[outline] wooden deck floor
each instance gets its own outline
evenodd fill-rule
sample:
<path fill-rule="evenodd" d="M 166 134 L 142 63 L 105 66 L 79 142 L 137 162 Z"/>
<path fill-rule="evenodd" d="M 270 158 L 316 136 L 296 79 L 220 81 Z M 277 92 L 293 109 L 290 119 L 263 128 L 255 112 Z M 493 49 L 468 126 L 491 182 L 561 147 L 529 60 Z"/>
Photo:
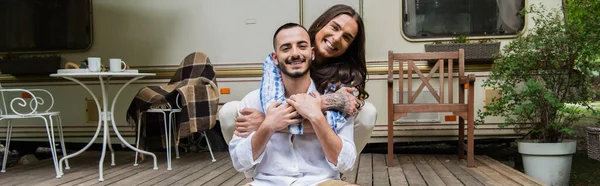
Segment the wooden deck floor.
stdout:
<path fill-rule="evenodd" d="M 107 156 L 104 166 L 104 182 L 98 182 L 98 164 L 100 153 L 92 150 L 70 160 L 71 170 L 65 170 L 64 178 L 56 179 L 52 162 L 48 159 L 29 165 L 13 167 L 8 169 L 6 173 L 0 173 L 0 185 L 139 185 L 241 185 L 251 181 L 233 169 L 229 156 L 227 152 L 219 152 L 215 154 L 216 162 L 210 162 L 210 153 L 182 153 L 181 159 L 172 159 L 173 170 L 167 171 L 164 153 L 158 153 L 159 170 L 153 170 L 148 159 L 136 167 L 132 166 L 134 153 L 129 151 L 117 152 L 116 157 L 116 166 L 109 166 L 110 156 Z M 476 156 L 477 168 L 467 168 L 465 160 L 458 160 L 456 156 L 444 155 L 398 155 L 394 167 L 387 167 L 386 159 L 384 154 L 361 154 L 355 171 L 342 175 L 346 181 L 356 183 L 360 185 L 416 185 L 507 185 L 511 186 L 526 185 L 544 185 L 539 182 L 501 163 L 486 156 Z"/>

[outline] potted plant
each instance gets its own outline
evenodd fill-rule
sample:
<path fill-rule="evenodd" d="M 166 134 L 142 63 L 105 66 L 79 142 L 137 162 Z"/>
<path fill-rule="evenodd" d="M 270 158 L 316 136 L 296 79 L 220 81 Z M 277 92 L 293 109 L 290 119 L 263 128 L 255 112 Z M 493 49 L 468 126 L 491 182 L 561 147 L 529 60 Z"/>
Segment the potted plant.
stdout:
<path fill-rule="evenodd" d="M 492 87 L 498 91 L 499 96 L 493 99 L 489 105 L 484 106 L 485 110 L 478 113 L 480 123 L 486 116 L 500 116 L 505 120 L 501 127 L 508 125 L 519 125 L 515 128 L 525 128 L 528 132 L 524 139 L 518 141 L 518 151 L 522 154 L 525 173 L 549 185 L 568 185 L 570 176 L 572 154 L 576 152 L 576 142 L 565 138 L 574 133 L 573 124 L 590 113 L 596 114 L 591 105 L 593 98 L 599 94 L 593 83 L 594 74 L 600 71 L 600 40 L 598 35 L 600 23 L 588 23 L 584 20 L 597 17 L 600 9 L 600 4 L 594 0 L 567 0 L 563 5 L 563 14 L 558 11 L 547 11 L 542 7 L 532 6 L 527 13 L 532 14 L 536 26 L 525 35 L 521 35 L 504 47 L 502 52 L 497 57 L 488 79 L 484 81 L 483 87 Z"/>
<path fill-rule="evenodd" d="M 494 41 L 490 39 L 474 40 L 469 39 L 463 35 L 459 35 L 451 41 L 447 42 L 436 41 L 432 44 L 425 44 L 425 52 L 444 52 L 457 51 L 462 48 L 465 52 L 465 61 L 478 61 L 482 62 L 494 60 L 494 55 L 499 52 L 500 46 L 500 42 Z"/>

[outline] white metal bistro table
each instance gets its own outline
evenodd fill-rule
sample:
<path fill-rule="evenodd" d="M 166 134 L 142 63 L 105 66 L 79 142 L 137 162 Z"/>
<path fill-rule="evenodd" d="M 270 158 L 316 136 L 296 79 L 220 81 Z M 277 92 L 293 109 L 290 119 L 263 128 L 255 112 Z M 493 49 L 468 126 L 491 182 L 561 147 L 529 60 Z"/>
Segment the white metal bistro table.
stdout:
<path fill-rule="evenodd" d="M 154 73 L 122 72 L 75 72 L 73 73 L 58 73 L 49 75 L 52 77 L 59 77 L 67 79 L 77 83 L 87 90 L 93 98 L 97 106 L 99 114 L 99 120 L 97 130 L 89 143 L 83 148 L 75 153 L 69 155 L 61 158 L 59 162 L 60 175 L 57 176 L 58 179 L 64 175 L 62 165 L 63 161 L 78 155 L 85 151 L 91 146 L 98 136 L 103 125 L 103 131 L 104 129 L 102 152 L 99 164 L 99 181 L 104 181 L 103 176 L 103 164 L 107 145 L 111 152 L 111 165 L 115 166 L 114 159 L 114 152 L 110 143 L 109 125 L 108 122 L 111 121 L 114 132 L 123 144 L 134 151 L 152 156 L 154 161 L 154 170 L 158 170 L 156 154 L 138 149 L 128 143 L 120 134 L 116 125 L 113 112 L 117 100 L 120 94 L 126 86 L 127 87 L 130 83 L 147 76 L 155 76 Z M 111 77 L 132 78 L 122 85 L 113 98 L 110 109 L 109 111 L 107 102 L 109 98 L 107 94 L 106 87 Z M 101 88 L 101 97 L 103 102 L 101 110 L 99 101 L 96 95 L 82 82 L 77 79 L 80 78 L 98 78 Z"/>

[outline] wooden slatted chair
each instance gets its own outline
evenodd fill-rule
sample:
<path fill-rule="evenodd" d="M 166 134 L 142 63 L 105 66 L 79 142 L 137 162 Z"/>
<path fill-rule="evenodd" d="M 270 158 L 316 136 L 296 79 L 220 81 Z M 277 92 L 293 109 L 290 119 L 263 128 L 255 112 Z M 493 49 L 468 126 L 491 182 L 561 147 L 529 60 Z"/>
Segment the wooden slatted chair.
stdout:
<path fill-rule="evenodd" d="M 474 167 L 474 88 L 475 76 L 472 74 L 464 76 L 464 50 L 460 49 L 456 52 L 439 52 L 417 53 L 398 53 L 388 52 L 388 162 L 389 166 L 393 166 L 394 150 L 393 146 L 394 142 L 393 129 L 393 122 L 408 113 L 431 112 L 450 112 L 459 117 L 458 128 L 459 132 L 458 145 L 458 155 L 460 159 L 464 158 L 465 150 L 467 153 L 467 163 L 469 167 Z M 438 103 L 413 103 L 426 86 Z M 426 77 L 415 64 L 416 61 L 429 61 L 431 60 L 437 60 Z M 398 79 L 398 84 L 399 92 L 397 105 L 393 101 L 394 78 Z M 403 94 L 404 87 L 403 82 L 405 78 L 404 73 L 405 65 L 407 69 L 407 103 L 404 103 Z M 434 89 L 430 82 L 435 74 L 439 74 L 439 94 Z M 458 85 L 455 84 L 453 77 L 453 69 L 454 59 L 458 60 Z M 417 89 L 413 93 L 413 75 L 416 75 L 422 82 Z M 455 86 L 458 86 L 459 94 L 458 99 L 458 103 L 454 103 L 453 92 Z M 464 143 L 464 120 L 467 120 L 467 144 Z M 396 64 L 399 76 L 394 77 L 395 70 L 394 65 Z M 468 94 L 467 102 L 465 102 L 465 89 L 468 89 Z M 448 88 L 444 88 L 445 80 L 447 80 Z M 447 99 L 443 99 L 446 93 Z M 447 67 L 447 71 L 443 70 Z"/>

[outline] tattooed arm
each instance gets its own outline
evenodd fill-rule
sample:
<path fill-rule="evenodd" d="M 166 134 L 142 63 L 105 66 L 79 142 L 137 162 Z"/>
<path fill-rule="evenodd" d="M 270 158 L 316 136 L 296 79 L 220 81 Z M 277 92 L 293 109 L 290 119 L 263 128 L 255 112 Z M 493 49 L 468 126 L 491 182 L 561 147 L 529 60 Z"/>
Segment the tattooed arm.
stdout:
<path fill-rule="evenodd" d="M 245 108 L 240 111 L 240 115 L 236 117 L 236 119 L 234 135 L 244 138 L 248 137 L 251 133 L 257 130 L 265 119 L 264 114 L 260 111 L 256 109 L 249 108 Z M 304 133 L 314 133 L 313 127 L 309 120 L 304 119 L 303 129 Z M 287 128 L 284 129 L 277 132 L 290 133 Z"/>
<path fill-rule="evenodd" d="M 352 94 L 357 89 L 349 87 L 343 87 L 333 93 L 322 95 L 322 101 L 321 108 L 323 111 L 328 110 L 336 110 L 348 115 L 355 115 L 357 112 L 361 101 Z"/>

